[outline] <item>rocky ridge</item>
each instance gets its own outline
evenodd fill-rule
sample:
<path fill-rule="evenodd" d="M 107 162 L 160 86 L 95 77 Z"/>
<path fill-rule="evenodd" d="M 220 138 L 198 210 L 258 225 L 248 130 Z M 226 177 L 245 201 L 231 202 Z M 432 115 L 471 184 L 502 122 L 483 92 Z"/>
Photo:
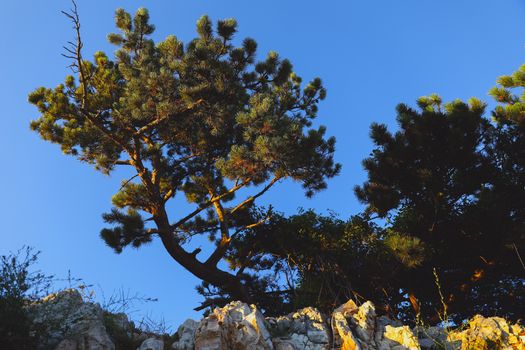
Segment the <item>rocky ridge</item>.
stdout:
<path fill-rule="evenodd" d="M 68 290 L 50 296 L 31 307 L 30 312 L 34 323 L 46 332 L 47 340 L 41 344 L 41 349 L 70 350 L 111 350 L 118 349 L 157 350 L 304 350 L 404 350 L 449 349 L 471 350 L 482 349 L 512 349 L 525 350 L 525 328 L 517 324 L 509 324 L 504 318 L 476 316 L 461 330 L 449 331 L 439 327 L 419 328 L 412 329 L 386 317 L 377 315 L 373 304 L 369 302 L 359 305 L 351 300 L 337 308 L 330 316 L 324 315 L 314 308 L 307 307 L 285 316 L 265 318 L 256 306 L 238 302 L 232 302 L 222 308 L 217 308 L 201 321 L 187 320 L 178 329 L 176 333 L 169 337 L 138 332 L 124 314 L 106 314 L 98 304 L 84 301 L 76 290 Z"/>

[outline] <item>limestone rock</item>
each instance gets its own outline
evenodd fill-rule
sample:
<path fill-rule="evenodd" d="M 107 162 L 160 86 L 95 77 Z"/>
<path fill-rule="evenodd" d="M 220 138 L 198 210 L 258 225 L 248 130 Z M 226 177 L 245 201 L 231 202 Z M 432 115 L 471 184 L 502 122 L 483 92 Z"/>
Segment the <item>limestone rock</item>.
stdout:
<path fill-rule="evenodd" d="M 189 319 L 180 326 L 174 336 L 175 341 L 170 348 L 174 350 L 382 350 L 431 350 L 435 349 L 458 350 L 525 350 L 525 329 L 517 324 L 512 325 L 503 318 L 476 316 L 466 324 L 466 328 L 452 331 L 439 327 L 417 327 L 412 330 L 407 326 L 383 316 L 378 317 L 371 301 L 358 306 L 354 301 L 350 300 L 333 311 L 329 320 L 315 308 L 308 307 L 285 316 L 264 318 L 254 305 L 248 305 L 241 302 L 233 302 L 222 308 L 216 308 L 210 315 L 199 322 Z M 46 335 L 36 350 L 115 350 L 111 337 L 121 346 L 120 336 L 132 341 L 134 349 L 141 344 L 137 350 L 164 350 L 165 343 L 156 334 L 138 331 L 124 314 L 112 314 L 104 310 L 97 304 L 84 300 L 77 290 L 66 290 L 49 296 L 27 308 L 34 327 Z"/>
<path fill-rule="evenodd" d="M 375 308 L 369 301 L 358 308 L 353 300 L 350 300 L 339 307 L 332 313 L 331 322 L 333 338 L 333 347 L 338 349 L 351 350 L 362 350 L 375 349 L 374 333 L 375 327 Z"/>
<path fill-rule="evenodd" d="M 448 342 L 447 338 L 448 338 L 446 329 L 440 327 L 434 326 L 436 327 L 415 327 L 413 331 L 417 334 L 420 347 L 425 350 L 441 349 L 448 350 L 453 350 L 455 349 L 454 345 Z"/>
<path fill-rule="evenodd" d="M 195 337 L 195 333 L 199 325 L 198 322 L 191 319 L 187 319 L 178 329 L 176 333 L 177 340 L 172 344 L 172 348 L 176 350 L 193 350 L 195 345 L 194 342 Z"/>
<path fill-rule="evenodd" d="M 93 326 L 86 330 L 77 330 L 74 335 L 70 335 L 59 343 L 55 350 L 112 350 L 116 348 L 108 336 L 104 327 L 102 326 Z"/>
<path fill-rule="evenodd" d="M 350 327 L 353 329 L 355 337 L 356 337 L 361 345 L 361 349 L 366 350 L 371 349 L 375 349 L 375 344 L 376 318 L 376 313 L 374 305 L 369 301 L 367 301 L 351 314 L 349 319 Z M 349 303 L 347 302 L 345 305 Z"/>
<path fill-rule="evenodd" d="M 414 333 L 408 326 L 404 326 L 397 322 L 391 320 L 384 316 L 377 318 L 376 322 L 375 341 L 378 350 L 420 350 L 418 339 Z"/>
<path fill-rule="evenodd" d="M 116 349 L 107 333 L 104 324 L 103 311 L 99 305 L 91 302 L 84 302 L 80 293 L 76 290 L 66 290 L 58 293 L 49 295 L 40 302 L 30 306 L 28 312 L 34 325 L 43 331 L 47 336 L 45 343 L 40 344 L 42 348 L 54 348 L 58 350 L 111 350 Z"/>
<path fill-rule="evenodd" d="M 155 338 L 147 338 L 141 345 L 137 350 L 164 350 L 164 342 Z"/>
<path fill-rule="evenodd" d="M 366 302 L 359 307 L 351 299 L 333 312 L 331 320 L 333 339 L 333 348 L 345 350 L 420 350 L 417 338 L 409 327 L 401 325 L 385 317 L 381 317 L 377 318 L 374 305 L 370 302 Z"/>
<path fill-rule="evenodd" d="M 337 349 L 348 350 L 361 350 L 360 344 L 356 338 L 353 334 L 348 322 L 343 313 L 336 310 L 332 315 L 331 321 L 334 343 L 333 347 Z"/>
<path fill-rule="evenodd" d="M 297 311 L 286 316 L 268 319 L 269 326 L 273 334 L 279 335 L 272 339 L 276 349 L 285 350 L 291 349 L 298 350 L 302 349 L 309 350 L 321 350 L 330 349 L 330 335 L 326 321 L 322 314 L 315 308 L 308 307 Z"/>
<path fill-rule="evenodd" d="M 195 350 L 214 350 L 245 349 L 262 350 L 273 349 L 269 333 L 266 328 L 263 316 L 254 305 L 250 306 L 241 302 L 232 302 L 222 308 L 217 308 L 207 317 L 201 321 L 195 333 Z"/>
<path fill-rule="evenodd" d="M 130 333 L 134 327 L 133 322 L 130 321 L 125 313 L 115 313 L 115 314 L 107 312 L 106 314 L 113 324 L 115 326 Z"/>
<path fill-rule="evenodd" d="M 414 350 L 419 350 L 420 348 L 418 340 L 413 333 L 411 329 L 407 326 L 395 327 L 387 324 L 383 333 L 382 345 L 385 348 L 384 344 L 387 344 L 391 350 L 399 349 Z"/>
<path fill-rule="evenodd" d="M 525 329 L 518 325 L 509 325 L 505 319 L 498 317 L 494 317 L 486 318 L 480 315 L 477 315 L 467 323 L 469 328 L 461 332 L 450 332 L 448 339 L 451 343 L 456 343 L 461 350 L 469 350 L 474 349 L 478 350 L 491 349 L 500 349 L 507 350 L 516 349 L 525 350 Z"/>

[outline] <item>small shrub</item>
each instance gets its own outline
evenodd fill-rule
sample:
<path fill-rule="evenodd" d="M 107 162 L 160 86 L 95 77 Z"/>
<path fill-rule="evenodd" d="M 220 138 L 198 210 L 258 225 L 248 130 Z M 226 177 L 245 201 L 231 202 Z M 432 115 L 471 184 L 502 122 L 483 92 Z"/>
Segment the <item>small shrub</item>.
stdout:
<path fill-rule="evenodd" d="M 49 289 L 53 277 L 44 275 L 41 271 L 31 271 L 31 267 L 35 264 L 38 258 L 39 252 L 35 252 L 31 247 L 24 247 L 18 251 L 0 256 L 0 343 L 5 350 L 17 350 L 34 349 L 40 335 L 38 330 L 33 327 L 26 310 L 26 306 L 42 297 Z"/>

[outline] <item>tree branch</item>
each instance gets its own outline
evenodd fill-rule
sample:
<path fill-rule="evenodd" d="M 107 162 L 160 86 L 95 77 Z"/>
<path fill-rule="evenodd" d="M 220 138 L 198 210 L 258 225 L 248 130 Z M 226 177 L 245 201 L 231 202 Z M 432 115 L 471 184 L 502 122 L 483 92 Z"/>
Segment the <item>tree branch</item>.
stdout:
<path fill-rule="evenodd" d="M 124 182 L 122 184 L 118 191 L 119 192 L 126 186 L 134 179 L 140 175 L 138 174 L 136 174 Z"/>
<path fill-rule="evenodd" d="M 280 180 L 280 177 L 275 176 L 260 192 L 248 198 L 230 210 L 230 214 L 232 214 L 246 205 L 252 202 L 259 197 L 269 190 L 276 182 Z"/>
<path fill-rule="evenodd" d="M 62 13 L 72 21 L 76 36 L 76 43 L 68 42 L 73 48 L 65 48 L 67 52 L 71 53 L 71 55 L 63 55 L 74 60 L 72 66 L 77 68 L 79 76 L 79 80 L 82 91 L 82 99 L 80 109 L 80 113 L 107 137 L 114 142 L 129 154 L 127 146 L 124 140 L 113 134 L 108 130 L 104 126 L 98 119 L 102 113 L 100 112 L 96 113 L 94 117 L 89 111 L 88 98 L 88 83 L 83 65 L 82 52 L 83 42 L 82 42 L 80 30 L 81 26 L 76 2 L 73 0 L 73 9 L 70 10 L 71 12 L 62 11 Z"/>
<path fill-rule="evenodd" d="M 152 121 L 146 125 L 135 131 L 134 136 L 140 136 L 147 132 L 164 121 L 167 120 L 172 117 L 172 115 L 168 115 L 168 116 L 158 118 Z M 204 100 L 203 99 L 199 99 L 194 103 L 187 107 L 185 112 L 193 109 L 195 106 L 200 104 L 204 102 Z"/>
<path fill-rule="evenodd" d="M 247 225 L 237 230 L 230 236 L 225 238 L 223 237 L 215 250 L 206 261 L 205 265 L 216 266 L 220 260 L 224 257 L 234 237 L 238 235 L 239 233 L 248 229 L 254 228 L 261 225 L 271 218 L 271 214 L 257 222 Z"/>
<path fill-rule="evenodd" d="M 214 203 L 220 200 L 234 192 L 247 185 L 252 179 L 247 179 L 241 183 L 231 188 L 231 189 L 216 197 L 211 199 L 207 202 L 201 205 L 196 209 L 175 223 L 170 225 L 172 229 L 177 227 L 189 220 L 198 214 L 203 210 L 209 207 Z"/>
<path fill-rule="evenodd" d="M 253 228 L 260 225 L 269 219 L 269 217 L 267 217 L 262 220 L 258 222 L 244 227 L 236 231 L 231 237 L 223 232 L 222 233 L 221 241 L 215 250 L 206 261 L 205 265 L 216 266 L 226 253 L 234 236 L 243 231 L 250 228 Z M 258 193 L 248 198 L 239 204 L 231 210 L 228 214 L 230 215 L 242 208 L 246 205 L 253 202 L 254 200 L 262 195 L 270 189 L 280 178 L 276 176 Z"/>

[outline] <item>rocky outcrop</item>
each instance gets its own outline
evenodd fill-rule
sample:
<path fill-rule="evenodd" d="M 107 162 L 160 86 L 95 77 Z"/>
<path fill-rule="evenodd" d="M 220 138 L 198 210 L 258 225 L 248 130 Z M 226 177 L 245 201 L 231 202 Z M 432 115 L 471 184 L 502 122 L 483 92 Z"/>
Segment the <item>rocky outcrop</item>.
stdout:
<path fill-rule="evenodd" d="M 40 344 L 38 348 L 45 349 L 54 348 L 57 350 L 114 350 L 115 346 L 108 335 L 104 324 L 103 311 L 98 304 L 84 302 L 81 295 L 77 290 L 72 289 L 49 295 L 40 302 L 33 305 L 29 308 L 29 314 L 36 329 L 45 334 L 46 341 Z"/>
<path fill-rule="evenodd" d="M 172 344 L 172 348 L 176 350 L 193 350 L 195 345 L 194 346 L 195 333 L 199 325 L 198 322 L 191 319 L 187 319 L 178 329 L 175 335 L 176 341 Z"/>
<path fill-rule="evenodd" d="M 185 335 L 186 348 L 181 347 L 180 340 L 172 346 L 176 349 L 214 350 L 239 349 L 310 350 L 424 350 L 439 349 L 462 350 L 487 350 L 492 349 L 513 350 L 525 350 L 525 330 L 522 326 L 509 324 L 506 320 L 497 317 L 485 318 L 477 315 L 467 324 L 468 328 L 451 331 L 438 327 L 412 328 L 383 316 L 377 316 L 374 305 L 370 302 L 358 305 L 352 299 L 335 310 L 329 318 L 314 308 L 305 308 L 285 316 L 263 318 L 254 306 L 249 306 L 238 302 L 232 303 L 223 308 L 218 308 L 209 316 L 201 321 L 195 334 L 193 348 L 189 337 L 192 333 L 192 325 L 179 329 L 178 333 L 181 338 Z"/>
<path fill-rule="evenodd" d="M 476 315 L 468 324 L 468 328 L 460 332 L 451 332 L 446 339 L 457 348 L 462 350 L 479 349 L 502 349 L 509 350 L 514 349 L 525 350 L 525 328 L 519 325 L 509 325 L 505 319 L 498 317 L 494 317 L 486 318 L 480 315 Z"/>
<path fill-rule="evenodd" d="M 222 308 L 217 308 L 208 316 L 201 321 L 195 333 L 195 349 L 206 350 L 239 349 L 245 349 L 262 350 L 273 349 L 270 335 L 265 325 L 265 321 L 263 316 L 254 305 L 249 305 L 239 302 L 233 302 Z"/>
<path fill-rule="evenodd" d="M 147 338 L 141 345 L 138 350 L 164 350 L 164 342 L 161 340 L 154 338 Z"/>
<path fill-rule="evenodd" d="M 525 328 L 516 324 L 509 324 L 504 318 L 476 316 L 460 329 L 451 331 L 438 327 L 417 327 L 413 329 L 389 318 L 377 315 L 374 305 L 369 301 L 359 305 L 351 300 L 334 310 L 330 316 L 324 315 L 315 308 L 308 307 L 281 317 L 264 317 L 256 306 L 238 302 L 233 302 L 221 308 L 217 308 L 199 322 L 190 319 L 185 321 L 173 336 L 162 336 L 140 331 L 134 327 L 124 314 L 111 314 L 104 312 L 98 304 L 84 301 L 78 291 L 67 290 L 48 297 L 30 307 L 29 311 L 36 329 L 44 332 L 46 341 L 41 343 L 38 349 L 73 350 L 111 350 L 115 349 L 158 350 L 170 349 L 175 350 L 395 350 L 430 350 L 435 349 L 458 350 L 487 350 L 491 349 L 514 350 L 525 350 Z"/>
<path fill-rule="evenodd" d="M 352 300 L 350 300 L 338 308 L 333 312 L 331 321 L 333 337 L 333 348 L 347 350 L 416 350 L 420 349 L 417 338 L 410 328 L 399 324 L 385 317 L 376 317 L 375 307 L 371 302 L 367 302 L 358 307 Z"/>
<path fill-rule="evenodd" d="M 330 348 L 330 334 L 327 322 L 324 316 L 315 308 L 308 307 L 286 316 L 275 318 L 267 318 L 270 330 L 274 335 L 272 342 L 275 348 L 281 350 L 305 349 L 312 350 L 324 350 Z"/>

